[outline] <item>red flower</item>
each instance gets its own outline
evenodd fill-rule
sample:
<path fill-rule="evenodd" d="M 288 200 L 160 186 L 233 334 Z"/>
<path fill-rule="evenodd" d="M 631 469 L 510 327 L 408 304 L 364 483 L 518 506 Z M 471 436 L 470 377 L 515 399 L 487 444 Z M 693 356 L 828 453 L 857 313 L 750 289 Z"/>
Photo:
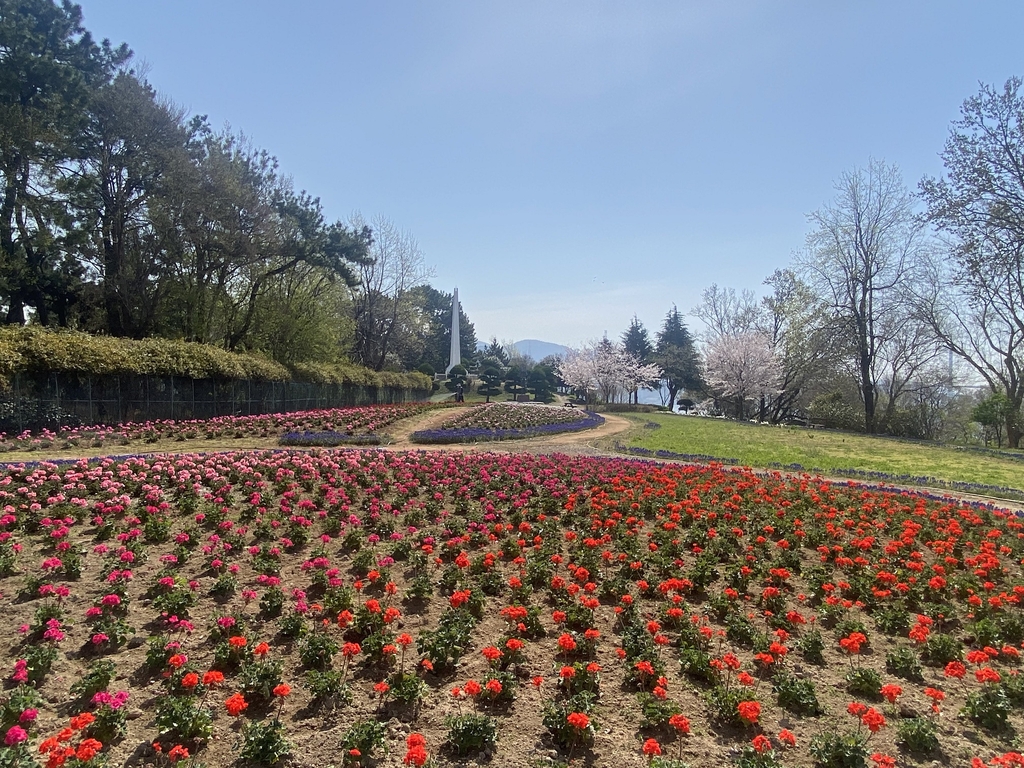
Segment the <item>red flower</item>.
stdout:
<path fill-rule="evenodd" d="M 466 693 L 471 696 L 476 696 L 481 692 L 482 688 L 478 682 L 471 679 L 465 684 L 464 688 Z"/>
<path fill-rule="evenodd" d="M 288 696 L 290 694 L 291 690 L 289 685 L 283 683 L 274 687 L 272 692 L 274 696 L 278 696 L 283 698 Z"/>
<path fill-rule="evenodd" d="M 760 754 L 765 754 L 772 750 L 772 744 L 770 740 L 762 734 L 758 734 L 752 741 L 752 745 L 755 751 Z"/>
<path fill-rule="evenodd" d="M 567 723 L 572 727 L 582 731 L 588 727 L 590 722 L 589 718 L 585 713 L 574 712 L 567 715 Z"/>
<path fill-rule="evenodd" d="M 236 717 L 240 715 L 248 706 L 248 704 L 240 693 L 236 692 L 225 701 L 225 708 L 231 716 Z"/>
<path fill-rule="evenodd" d="M 737 711 L 741 719 L 748 724 L 756 724 L 760 716 L 761 708 L 759 702 L 753 701 L 742 701 L 737 706 Z"/>
<path fill-rule="evenodd" d="M 966 668 L 963 663 L 956 661 L 951 661 L 944 667 L 944 675 L 948 678 L 962 679 L 966 673 Z"/>
<path fill-rule="evenodd" d="M 783 729 L 779 732 L 778 737 L 779 741 L 791 747 L 796 747 L 796 738 L 794 734 L 787 729 Z"/>
<path fill-rule="evenodd" d="M 182 677 L 181 684 L 182 687 L 190 690 L 196 687 L 200 682 L 198 674 L 191 671 Z"/>
<path fill-rule="evenodd" d="M 341 651 L 343 656 L 349 658 L 357 655 L 361 652 L 361 648 L 358 643 L 350 642 L 346 642 L 342 647 Z"/>
<path fill-rule="evenodd" d="M 204 673 L 202 680 L 203 685 L 212 687 L 221 684 L 224 680 L 224 676 L 222 672 L 214 670 L 210 670 Z"/>
<path fill-rule="evenodd" d="M 869 708 L 861 717 L 861 721 L 873 734 L 881 729 L 886 723 L 884 716 L 879 712 L 873 708 Z"/>
<path fill-rule="evenodd" d="M 690 721 L 683 714 L 674 714 L 669 719 L 669 725 L 681 734 L 690 734 Z"/>
<path fill-rule="evenodd" d="M 985 683 L 991 682 L 994 683 L 1000 683 L 1001 677 L 998 672 L 988 666 L 975 670 L 975 675 L 978 682 Z"/>
<path fill-rule="evenodd" d="M 882 686 L 880 690 L 881 695 L 890 703 L 894 704 L 897 698 L 903 693 L 903 689 L 899 686 L 894 684 L 888 684 Z"/>
<path fill-rule="evenodd" d="M 653 738 L 649 738 L 642 744 L 642 753 L 649 758 L 661 755 L 662 753 L 661 747 L 658 741 Z"/>

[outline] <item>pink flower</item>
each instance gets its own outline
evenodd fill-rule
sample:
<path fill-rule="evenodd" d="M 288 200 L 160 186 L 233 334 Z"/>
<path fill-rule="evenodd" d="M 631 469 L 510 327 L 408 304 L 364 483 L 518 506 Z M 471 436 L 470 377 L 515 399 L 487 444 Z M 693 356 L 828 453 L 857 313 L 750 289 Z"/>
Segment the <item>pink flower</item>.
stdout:
<path fill-rule="evenodd" d="M 13 746 L 21 743 L 27 740 L 28 736 L 27 732 L 18 725 L 14 725 L 6 733 L 4 741 L 7 746 Z"/>

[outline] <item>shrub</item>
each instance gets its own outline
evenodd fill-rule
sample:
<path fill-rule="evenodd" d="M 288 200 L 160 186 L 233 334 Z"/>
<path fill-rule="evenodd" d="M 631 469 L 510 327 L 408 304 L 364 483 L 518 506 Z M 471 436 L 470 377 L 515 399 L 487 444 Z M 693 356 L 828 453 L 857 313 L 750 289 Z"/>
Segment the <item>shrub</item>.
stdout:
<path fill-rule="evenodd" d="M 466 714 L 447 718 L 448 734 L 447 741 L 454 753 L 459 756 L 464 756 L 477 752 L 493 748 L 497 738 L 497 726 L 494 718 L 480 714 Z"/>
<path fill-rule="evenodd" d="M 429 660 L 438 671 L 451 667 L 458 662 L 468 646 L 471 638 L 471 633 L 476 624 L 476 619 L 467 611 L 459 609 L 452 609 L 443 614 L 436 629 L 422 632 L 417 641 L 417 647 L 421 656 Z"/>
<path fill-rule="evenodd" d="M 779 705 L 785 708 L 794 714 L 814 716 L 821 713 L 822 709 L 817 699 L 815 686 L 813 680 L 796 678 L 781 670 L 773 678 L 772 685 L 777 695 Z"/>
<path fill-rule="evenodd" d="M 1009 716 L 1012 710 L 1012 705 L 1002 688 L 987 686 L 981 691 L 969 695 L 962 712 L 974 722 L 989 730 L 1003 730 L 1007 725 Z"/>
<path fill-rule="evenodd" d="M 641 692 L 637 696 L 643 718 L 640 728 L 657 728 L 663 726 L 673 715 L 682 713 L 682 709 L 676 702 L 669 700 L 662 700 L 647 692 Z"/>
<path fill-rule="evenodd" d="M 936 734 L 937 729 L 933 720 L 923 717 L 902 719 L 897 722 L 897 742 L 905 751 L 918 755 L 924 755 L 932 752 L 938 748 L 939 744 Z"/>
<path fill-rule="evenodd" d="M 242 730 L 242 742 L 239 754 L 243 761 L 266 765 L 275 765 L 290 753 L 291 747 L 284 735 L 284 725 L 276 718 L 272 720 L 258 721 L 249 721 L 244 724 Z"/>
<path fill-rule="evenodd" d="M 813 629 L 800 637 L 796 644 L 796 648 L 800 652 L 804 659 L 812 663 L 820 664 L 824 662 L 823 653 L 825 646 L 824 640 L 819 630 Z"/>
<path fill-rule="evenodd" d="M 923 661 L 931 666 L 941 667 L 954 660 L 958 661 L 963 659 L 963 644 L 953 635 L 939 633 L 930 635 L 921 649 L 921 657 Z"/>
<path fill-rule="evenodd" d="M 162 738 L 172 737 L 178 740 L 196 740 L 207 739 L 213 731 L 211 712 L 196 699 L 187 695 L 185 696 L 165 696 L 160 699 L 155 720 Z"/>
<path fill-rule="evenodd" d="M 710 655 L 702 649 L 693 647 L 680 649 L 680 667 L 682 673 L 693 679 L 711 684 L 717 682 L 720 674 L 712 667 Z"/>
<path fill-rule="evenodd" d="M 48 642 L 27 646 L 25 653 L 25 659 L 28 664 L 28 682 L 37 688 L 49 672 L 57 656 L 57 647 Z"/>
<path fill-rule="evenodd" d="M 273 689 L 282 682 L 282 662 L 277 659 L 261 659 L 249 661 L 243 666 L 240 674 L 240 683 L 242 691 L 250 701 L 269 701 L 273 694 Z"/>
<path fill-rule="evenodd" d="M 916 654 L 912 649 L 905 647 L 899 647 L 886 654 L 886 668 L 893 674 L 908 681 L 923 682 L 924 678 L 922 670 Z"/>
<path fill-rule="evenodd" d="M 371 757 L 378 750 L 386 754 L 387 750 L 386 738 L 387 730 L 385 724 L 374 720 L 361 720 L 354 723 L 341 738 L 340 746 L 347 759 L 350 750 L 355 749 L 359 751 L 363 758 Z"/>
<path fill-rule="evenodd" d="M 422 696 L 425 683 L 415 674 L 410 672 L 394 672 L 387 681 L 390 687 L 389 696 L 399 702 L 410 705 L 416 705 Z"/>
<path fill-rule="evenodd" d="M 833 730 L 826 730 L 813 737 L 810 746 L 810 752 L 818 768 L 866 768 L 867 747 L 865 737 L 858 732 L 844 734 Z"/>
<path fill-rule="evenodd" d="M 595 701 L 595 695 L 588 691 L 583 691 L 559 702 L 551 701 L 547 702 L 542 711 L 542 723 L 549 732 L 556 743 L 565 748 L 570 748 L 579 743 L 588 743 L 592 740 L 596 727 L 592 719 L 582 732 L 577 728 L 570 724 L 568 720 L 569 715 L 577 713 L 588 715 L 593 709 Z"/>
<path fill-rule="evenodd" d="M 705 700 L 711 712 L 711 717 L 720 722 L 726 724 L 742 725 L 743 723 L 738 713 L 737 707 L 741 702 L 750 700 L 747 692 L 735 687 L 731 688 L 721 685 L 717 685 L 705 693 Z"/>
<path fill-rule="evenodd" d="M 873 669 L 864 667 L 859 667 L 847 673 L 845 680 L 849 692 L 853 694 L 871 698 L 878 698 L 882 684 L 881 675 Z"/>
<path fill-rule="evenodd" d="M 341 672 L 333 670 L 322 671 L 313 669 L 307 672 L 305 677 L 304 686 L 311 693 L 314 703 L 320 706 L 329 705 L 333 708 L 339 706 L 346 706 L 351 702 L 352 694 L 350 687 L 344 683 Z"/>
<path fill-rule="evenodd" d="M 765 752 L 759 752 L 754 746 L 747 744 L 737 758 L 737 764 L 738 768 L 782 768 L 782 763 L 779 762 L 778 756 L 774 749 L 770 749 Z"/>
<path fill-rule="evenodd" d="M 85 672 L 71 687 L 70 692 L 76 696 L 83 698 L 90 698 L 97 692 L 106 690 L 116 673 L 116 668 L 113 661 L 106 659 L 92 661 Z"/>
<path fill-rule="evenodd" d="M 339 649 L 338 644 L 331 635 L 318 631 L 306 635 L 299 643 L 299 655 L 301 663 L 308 668 L 323 669 L 329 666 L 334 655 Z"/>

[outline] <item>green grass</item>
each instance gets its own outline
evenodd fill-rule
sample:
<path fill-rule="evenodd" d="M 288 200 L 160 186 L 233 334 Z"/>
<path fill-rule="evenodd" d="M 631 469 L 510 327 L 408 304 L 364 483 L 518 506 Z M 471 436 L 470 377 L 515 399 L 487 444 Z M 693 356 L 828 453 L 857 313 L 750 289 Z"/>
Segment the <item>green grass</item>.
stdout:
<path fill-rule="evenodd" d="M 637 425 L 619 440 L 624 446 L 736 460 L 739 465 L 755 467 L 777 467 L 781 465 L 797 465 L 810 472 L 857 477 L 846 470 L 884 473 L 895 476 L 892 482 L 912 482 L 917 484 L 1012 498 L 1024 498 L 1024 451 L 1002 452 L 799 427 L 773 427 L 715 419 L 664 414 L 631 415 L 624 414 Z M 987 486 L 982 488 L 965 487 L 960 484 Z M 658 424 L 658 428 L 643 425 Z"/>

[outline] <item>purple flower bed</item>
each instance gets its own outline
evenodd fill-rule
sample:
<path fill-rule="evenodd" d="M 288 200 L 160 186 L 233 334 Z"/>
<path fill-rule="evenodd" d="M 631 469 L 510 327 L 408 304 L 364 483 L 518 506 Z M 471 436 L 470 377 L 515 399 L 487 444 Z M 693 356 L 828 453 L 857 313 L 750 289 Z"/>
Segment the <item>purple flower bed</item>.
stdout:
<path fill-rule="evenodd" d="M 541 424 L 525 427 L 502 429 L 493 429 L 477 427 L 439 428 L 414 432 L 411 436 L 411 441 L 417 443 L 445 444 L 469 442 L 495 441 L 536 437 L 545 435 L 590 429 L 600 425 L 605 421 L 601 415 L 587 412 L 583 418 L 570 422 L 564 422 Z"/>
<path fill-rule="evenodd" d="M 378 445 L 382 442 L 380 436 L 373 434 L 364 434 L 358 435 L 342 433 L 331 431 L 315 432 L 307 431 L 305 432 L 290 432 L 282 435 L 278 442 L 282 445 L 296 447 L 334 447 L 344 445 Z"/>

